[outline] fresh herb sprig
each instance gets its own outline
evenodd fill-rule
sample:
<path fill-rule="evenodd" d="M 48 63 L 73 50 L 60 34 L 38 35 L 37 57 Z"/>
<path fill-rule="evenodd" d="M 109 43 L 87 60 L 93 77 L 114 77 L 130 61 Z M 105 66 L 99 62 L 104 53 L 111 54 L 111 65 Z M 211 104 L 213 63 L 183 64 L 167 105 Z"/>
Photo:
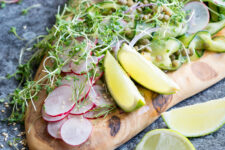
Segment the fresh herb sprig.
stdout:
<path fill-rule="evenodd" d="M 9 120 L 12 121 L 22 121 L 24 117 L 24 113 L 29 100 L 30 100 L 35 110 L 36 108 L 34 101 L 38 99 L 38 93 L 43 89 L 50 93 L 56 86 L 58 86 L 62 78 L 60 74 L 63 66 L 69 62 L 72 62 L 78 64 L 84 60 L 86 61 L 94 56 L 98 57 L 105 55 L 106 51 L 112 51 L 112 47 L 121 40 L 123 40 L 129 43 L 131 39 L 124 34 L 125 29 L 129 27 L 134 33 L 136 30 L 134 25 L 136 21 L 140 21 L 140 18 L 132 13 L 126 14 L 128 7 L 121 5 L 116 9 L 109 10 L 107 15 L 103 14 L 106 13 L 96 4 L 91 0 L 80 0 L 76 6 L 69 5 L 68 7 L 67 4 L 61 12 L 60 6 L 56 17 L 56 23 L 50 31 L 49 35 L 44 38 L 40 43 L 36 44 L 36 48 L 40 50 L 25 64 L 19 66 L 17 72 L 9 77 L 14 77 L 18 78 L 22 81 L 19 87 L 12 94 L 11 104 L 13 104 L 13 110 Z M 179 17 L 181 5 L 177 0 L 170 2 L 166 0 L 160 0 L 153 3 L 160 7 L 165 5 L 170 7 L 174 13 L 174 22 L 183 21 L 183 16 Z M 43 63 L 43 74 L 39 80 L 33 81 L 32 76 L 33 68 L 33 64 L 38 64 L 44 55 L 45 55 Z M 91 65 L 86 64 L 87 80 L 90 84 L 91 78 L 96 76 L 97 65 Z M 162 23 L 158 16 L 159 12 L 157 10 L 151 20 L 145 20 L 146 23 L 152 24 L 152 26 L 161 25 Z M 101 112 L 100 116 L 106 115 L 116 108 L 111 106 L 105 111 Z M 78 94 L 82 92 L 81 87 L 75 87 Z M 90 16 L 90 8 L 94 8 L 98 10 L 93 12 Z M 19 37 L 16 33 L 15 28 L 12 28 L 12 32 Z M 98 67 L 102 67 L 100 62 Z M 76 99 L 74 100 L 79 100 L 79 95 Z M 82 37 L 81 41 L 77 40 Z M 98 41 L 96 45 L 96 40 Z M 78 55 L 81 57 L 76 57 Z"/>
<path fill-rule="evenodd" d="M 9 32 L 13 33 L 18 39 L 23 40 L 25 40 L 17 34 L 16 27 L 11 27 Z"/>
<path fill-rule="evenodd" d="M 34 8 L 42 7 L 41 6 L 41 4 L 34 4 L 34 5 L 27 7 L 29 8 L 23 9 L 21 13 L 24 15 L 26 15 L 29 11 L 30 10 Z"/>

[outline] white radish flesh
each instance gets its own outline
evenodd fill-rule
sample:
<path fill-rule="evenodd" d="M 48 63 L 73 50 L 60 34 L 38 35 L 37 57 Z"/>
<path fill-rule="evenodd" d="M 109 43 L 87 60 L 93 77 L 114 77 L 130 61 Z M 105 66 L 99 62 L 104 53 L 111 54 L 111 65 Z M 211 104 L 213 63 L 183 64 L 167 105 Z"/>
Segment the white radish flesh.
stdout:
<path fill-rule="evenodd" d="M 93 86 L 92 79 L 90 79 L 88 80 L 86 76 L 82 75 L 83 76 L 78 76 L 69 74 L 68 76 L 64 77 L 63 81 L 62 79 L 62 84 L 67 84 L 71 86 L 75 92 L 75 94 L 74 95 L 76 100 L 82 100 L 87 97 L 90 91 L 92 84 Z"/>
<path fill-rule="evenodd" d="M 59 116 L 55 117 L 50 116 L 45 113 L 44 109 L 42 109 L 42 117 L 45 121 L 52 122 L 56 122 L 61 120 L 68 116 L 69 113 Z"/>
<path fill-rule="evenodd" d="M 70 113 L 70 114 L 75 115 L 81 115 L 87 112 L 93 108 L 94 107 L 94 103 L 89 100 L 85 100 L 85 101 L 80 102 L 77 104 L 78 105 L 74 107 Z"/>
<path fill-rule="evenodd" d="M 96 106 L 103 107 L 110 105 L 114 105 L 114 103 L 111 97 L 106 93 L 106 89 L 103 86 L 99 85 L 95 85 L 94 87 L 93 85 L 93 89 L 92 87 L 89 94 L 90 101 L 91 100 Z"/>
<path fill-rule="evenodd" d="M 67 85 L 63 85 L 57 88 L 49 94 L 45 101 L 44 105 L 46 114 L 55 117 L 55 116 L 59 116 L 65 114 L 66 114 L 71 110 L 72 110 L 75 104 L 75 102 L 73 96 L 73 88 L 71 86 Z"/>
<path fill-rule="evenodd" d="M 97 66 L 95 70 L 94 71 L 95 75 L 93 77 L 93 83 L 94 81 L 93 85 L 94 84 L 102 77 L 104 73 L 102 69 L 101 68 Z"/>
<path fill-rule="evenodd" d="M 225 7 L 225 1 L 223 0 L 213 0 L 213 1 L 216 5 L 220 5 L 224 7 Z"/>
<path fill-rule="evenodd" d="M 66 122 L 67 118 L 64 118 L 63 120 L 56 122 L 49 122 L 47 126 L 47 130 L 49 134 L 53 137 L 57 139 L 61 139 L 60 128 L 61 130 L 62 125 Z"/>
<path fill-rule="evenodd" d="M 93 68 L 93 64 L 97 64 L 98 62 L 98 58 L 94 56 L 91 56 L 86 59 L 88 60 L 82 60 L 78 63 L 80 64 L 71 63 L 71 66 L 70 66 L 72 69 L 73 73 L 77 75 L 82 75 L 87 73 L 85 72 L 87 72 Z"/>
<path fill-rule="evenodd" d="M 70 62 L 66 64 L 62 67 L 62 72 L 67 73 L 72 71 L 72 69 L 70 67 Z"/>
<path fill-rule="evenodd" d="M 94 109 L 84 114 L 83 115 L 84 118 L 91 119 L 96 119 L 104 116 L 105 112 L 109 110 L 109 108 L 107 108 L 95 107 Z"/>
<path fill-rule="evenodd" d="M 208 25 L 210 16 L 209 13 L 207 6 L 203 3 L 202 2 L 192 1 L 194 2 L 190 2 L 184 6 L 184 9 L 185 11 L 190 13 L 188 20 L 188 29 L 187 33 L 191 33 L 189 34 L 195 33 L 201 30 L 202 30 Z"/>
<path fill-rule="evenodd" d="M 79 117 L 73 117 L 69 119 L 62 125 L 61 130 L 61 137 L 64 142 L 70 145 L 75 146 L 81 145 L 83 143 L 88 140 L 89 136 L 91 135 L 92 129 L 92 125 L 90 121 L 85 118 L 82 118 L 78 116 Z"/>

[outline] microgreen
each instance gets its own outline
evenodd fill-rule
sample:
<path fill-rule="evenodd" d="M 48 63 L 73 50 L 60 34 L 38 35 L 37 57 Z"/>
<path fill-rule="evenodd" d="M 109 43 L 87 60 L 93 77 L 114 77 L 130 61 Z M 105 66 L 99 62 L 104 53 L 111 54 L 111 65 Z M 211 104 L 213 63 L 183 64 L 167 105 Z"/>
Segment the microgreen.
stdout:
<path fill-rule="evenodd" d="M 5 2 L 3 2 L 5 1 L 1 2 L 1 8 L 5 8 L 6 6 Z"/>
<path fill-rule="evenodd" d="M 24 64 L 20 63 L 17 70 L 14 74 L 6 76 L 9 78 L 14 77 L 21 81 L 18 88 L 11 94 L 11 103 L 13 107 L 12 113 L 9 119 L 11 121 L 23 121 L 25 110 L 29 100 L 30 100 L 35 110 L 35 100 L 38 99 L 38 94 L 40 90 L 44 90 L 48 93 L 61 84 L 62 77 L 61 74 L 62 67 L 69 62 L 76 64 L 95 59 L 92 57 L 97 57 L 104 56 L 107 50 L 113 52 L 113 48 L 118 41 L 123 40 L 129 43 L 134 35 L 136 34 L 136 23 L 145 23 L 152 27 L 161 26 L 165 24 L 176 24 L 181 22 L 185 22 L 185 14 L 181 12 L 182 3 L 177 0 L 170 1 L 164 0 L 153 1 L 154 5 L 158 7 L 154 11 L 148 8 L 144 8 L 144 13 L 153 13 L 152 17 L 144 21 L 137 12 L 125 13 L 129 8 L 126 6 L 120 6 L 115 9 L 103 9 L 98 4 L 94 4 L 92 0 L 81 0 L 78 5 L 71 4 L 71 2 L 62 9 L 59 6 L 56 16 L 56 22 L 52 29 L 47 30 L 49 34 L 43 38 L 43 40 L 35 45 L 33 49 L 37 50 L 33 56 Z M 102 61 L 96 65 L 93 60 L 90 66 L 86 62 L 86 80 L 88 84 L 92 84 L 91 79 L 99 76 L 98 68 L 103 69 Z M 161 6 L 168 6 L 173 12 L 170 21 L 166 23 L 159 19 Z M 79 103 L 80 97 L 85 85 L 81 84 L 79 87 L 76 83 L 74 86 L 74 99 L 78 105 L 76 107 L 82 106 L 82 103 Z M 33 81 L 33 74 L 34 76 L 33 66 L 37 66 L 40 62 L 43 57 L 43 70 L 41 76 L 38 80 Z M 111 106 L 104 106 L 105 110 L 101 112 L 98 116 L 106 116 L 115 109 L 115 106 L 109 105 Z M 33 5 L 23 10 L 22 13 L 25 14 L 32 8 L 41 6 L 39 5 Z M 16 32 L 16 28 L 12 27 L 10 31 L 17 37 L 22 40 L 23 40 Z M 130 28 L 133 36 L 128 36 L 124 33 L 126 28 Z M 90 12 L 93 7 L 95 11 Z M 74 83 L 76 82 L 76 78 L 74 78 Z M 116 2 L 110 1 L 112 3 Z"/>
<path fill-rule="evenodd" d="M 23 40 L 25 40 L 23 38 L 18 35 L 15 27 L 11 27 L 10 31 L 9 32 L 13 33 L 18 39 Z"/>
<path fill-rule="evenodd" d="M 30 10 L 34 8 L 41 7 L 41 5 L 39 4 L 35 4 L 25 9 L 23 9 L 21 13 L 24 15 L 26 15 L 29 11 Z"/>

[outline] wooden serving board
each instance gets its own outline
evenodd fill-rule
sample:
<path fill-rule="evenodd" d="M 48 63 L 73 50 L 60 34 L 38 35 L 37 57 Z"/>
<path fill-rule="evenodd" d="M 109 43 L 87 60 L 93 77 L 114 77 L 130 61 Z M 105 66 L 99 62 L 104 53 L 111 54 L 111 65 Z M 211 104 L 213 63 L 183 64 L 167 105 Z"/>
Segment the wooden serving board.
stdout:
<path fill-rule="evenodd" d="M 69 146 L 62 141 L 52 138 L 48 133 L 46 127 L 48 123 L 41 118 L 41 109 L 44 101 L 47 95 L 44 90 L 39 93 L 39 100 L 34 101 L 38 111 L 35 111 L 31 103 L 29 105 L 26 112 L 25 124 L 26 134 L 28 145 L 31 150 L 101 150 L 112 150 L 123 144 L 145 128 L 158 118 L 160 114 L 176 104 L 189 97 L 192 96 L 216 83 L 225 77 L 225 53 L 218 53 L 206 52 L 203 57 L 196 61 L 183 65 L 181 68 L 174 72 L 168 73 L 169 76 L 180 86 L 181 90 L 173 95 L 158 95 L 148 90 L 141 87 L 139 88 L 145 98 L 147 104 L 133 113 L 123 113 L 118 110 L 104 118 L 97 119 L 91 121 L 93 125 L 93 130 L 91 136 L 86 143 L 76 147 Z M 35 76 L 35 81 L 46 75 L 43 71 L 43 65 L 41 64 Z M 225 29 L 217 34 L 220 35 L 225 35 Z"/>

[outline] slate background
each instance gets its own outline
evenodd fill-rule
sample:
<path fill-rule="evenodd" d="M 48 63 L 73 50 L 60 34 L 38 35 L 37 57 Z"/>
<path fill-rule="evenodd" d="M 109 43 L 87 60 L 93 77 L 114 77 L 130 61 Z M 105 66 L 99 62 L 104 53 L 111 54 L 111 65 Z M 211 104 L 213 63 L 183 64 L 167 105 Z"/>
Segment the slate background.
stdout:
<path fill-rule="evenodd" d="M 29 39 L 38 35 L 46 34 L 46 27 L 51 28 L 55 21 L 55 15 L 57 11 L 58 5 L 63 5 L 67 0 L 23 0 L 21 4 L 12 4 L 8 5 L 4 8 L 0 9 L 0 98 L 4 98 L 11 92 L 15 89 L 18 84 L 15 80 L 5 80 L 4 77 L 7 73 L 14 73 L 18 64 L 18 61 L 21 48 L 25 46 L 26 42 L 20 41 L 12 34 L 8 32 L 12 26 L 16 27 L 18 34 L 23 37 Z M 225 150 L 225 125 L 220 130 L 212 134 L 203 137 L 197 138 L 190 138 L 191 142 L 193 143 L 197 150 Z M 220 81 L 220 82 L 206 90 L 198 94 L 175 106 L 174 108 L 192 104 L 206 101 L 217 98 L 225 97 L 225 80 Z M 8 123 L 1 121 L 0 124 L 0 149 L 10 150 L 11 149 L 21 149 L 23 146 L 20 144 L 12 147 L 7 144 L 7 141 L 11 141 L 22 131 L 24 131 L 24 128 L 22 124 L 8 125 Z M 159 119 L 125 144 L 118 148 L 118 150 L 129 150 L 134 149 L 135 145 L 138 143 L 145 133 L 153 129 L 160 128 L 166 128 L 165 124 L 160 117 Z M 6 109 L 4 106 L 4 103 L 0 103 L 0 119 L 3 119 L 9 115 L 10 108 Z M 21 15 L 21 11 L 26 8 L 34 4 L 40 4 L 42 7 L 35 8 L 30 10 L 27 15 Z M 6 142 L 4 140 L 3 132 L 7 132 L 9 136 Z M 5 113 L 1 112 L 1 110 L 5 110 Z M 5 145 L 1 148 L 1 144 Z"/>

